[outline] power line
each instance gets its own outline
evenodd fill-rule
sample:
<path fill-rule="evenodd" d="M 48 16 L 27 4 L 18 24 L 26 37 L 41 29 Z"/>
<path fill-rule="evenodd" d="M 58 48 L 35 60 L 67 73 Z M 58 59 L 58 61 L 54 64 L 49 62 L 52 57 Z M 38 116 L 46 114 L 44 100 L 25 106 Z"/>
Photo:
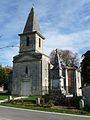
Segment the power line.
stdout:
<path fill-rule="evenodd" d="M 0 47 L 0 49 L 8 48 L 13 47 L 20 47 L 18 46 L 10 45 L 12 46 L 8 46 Z"/>

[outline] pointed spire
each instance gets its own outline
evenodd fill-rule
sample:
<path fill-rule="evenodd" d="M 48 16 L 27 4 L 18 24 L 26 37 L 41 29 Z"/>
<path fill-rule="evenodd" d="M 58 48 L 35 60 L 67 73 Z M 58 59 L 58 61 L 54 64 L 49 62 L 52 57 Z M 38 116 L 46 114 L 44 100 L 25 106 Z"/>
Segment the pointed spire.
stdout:
<path fill-rule="evenodd" d="M 56 69 L 62 69 L 61 65 L 61 61 L 60 57 L 58 53 L 58 49 L 55 50 L 56 53 L 55 53 L 54 66 Z"/>
<path fill-rule="evenodd" d="M 38 20 L 37 21 L 37 17 L 35 13 L 34 6 L 32 7 L 27 20 L 23 33 L 34 32 L 35 31 L 41 34 L 41 33 Z"/>

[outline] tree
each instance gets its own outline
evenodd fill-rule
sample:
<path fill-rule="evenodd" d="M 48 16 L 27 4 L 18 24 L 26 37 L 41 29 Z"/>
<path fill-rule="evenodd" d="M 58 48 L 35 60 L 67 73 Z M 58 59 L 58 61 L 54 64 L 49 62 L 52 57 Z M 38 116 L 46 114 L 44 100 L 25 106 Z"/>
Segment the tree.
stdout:
<path fill-rule="evenodd" d="M 8 85 L 11 79 L 12 71 L 12 69 L 8 67 L 2 67 L 0 64 L 0 85 L 4 85 L 4 88 L 7 89 L 8 89 Z"/>
<path fill-rule="evenodd" d="M 12 71 L 13 73 L 12 68 L 8 67 L 4 67 L 4 69 L 6 78 L 5 82 L 6 81 L 4 85 L 6 85 L 3 87 L 7 90 L 8 89 L 9 90 L 8 86 L 9 87 L 10 86 L 12 78 Z"/>
<path fill-rule="evenodd" d="M 73 67 L 71 66 L 79 66 L 79 58 L 77 53 L 73 53 L 72 51 L 68 50 L 64 50 L 58 49 L 57 51 L 64 65 L 65 64 L 67 66 Z M 54 50 L 53 50 L 50 55 L 50 60 L 52 64 L 53 64 L 55 56 L 56 51 Z"/>
<path fill-rule="evenodd" d="M 81 63 L 81 71 L 82 81 L 82 85 L 85 85 L 86 83 L 86 85 L 90 84 L 90 50 L 88 50 L 84 55 L 83 53 L 83 57 L 82 55 L 83 59 Z"/>
<path fill-rule="evenodd" d="M 4 69 L 3 70 L 2 66 L 0 66 L 0 85 L 4 84 L 6 79 L 6 77 Z"/>

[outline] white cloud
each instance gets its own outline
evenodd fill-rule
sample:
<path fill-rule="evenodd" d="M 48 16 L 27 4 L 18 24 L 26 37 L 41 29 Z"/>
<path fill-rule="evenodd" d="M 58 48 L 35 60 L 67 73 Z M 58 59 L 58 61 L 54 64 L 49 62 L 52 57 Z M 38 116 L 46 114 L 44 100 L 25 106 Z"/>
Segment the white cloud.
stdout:
<path fill-rule="evenodd" d="M 1 47 L 14 44 L 14 45 L 18 45 L 19 44 L 19 40 L 18 34 L 22 32 L 27 18 L 28 14 L 33 3 L 34 3 L 35 9 L 39 20 L 41 24 L 40 23 L 43 32 L 44 32 L 46 39 L 44 48 L 48 55 L 51 51 L 52 50 L 56 48 L 65 49 L 69 49 L 80 53 L 81 56 L 82 52 L 80 51 L 84 51 L 90 48 L 90 21 L 89 23 L 90 17 L 90 0 L 58 0 L 60 1 L 54 0 L 14 0 L 16 1 L 8 0 L 2 0 L 4 1 L 0 1 L 0 28 L 1 26 L 0 32 L 0 36 L 1 34 L 3 35 L 1 39 L 0 37 L 0 47 Z M 3 49 L 3 51 L 0 50 L 0 63 L 4 64 L 4 61 L 6 65 L 7 64 L 11 65 L 12 63 L 12 59 L 17 53 L 18 55 L 18 48 L 12 48 L 14 49 L 9 48 L 11 49 Z"/>
<path fill-rule="evenodd" d="M 50 53 L 51 50 L 56 48 L 63 49 L 69 49 L 75 52 L 80 52 L 78 51 L 85 48 L 89 48 L 90 46 L 89 42 L 90 40 L 90 30 L 80 31 L 75 33 L 67 34 L 68 35 L 64 34 L 61 34 L 56 31 L 56 32 L 52 30 L 52 32 L 49 32 L 49 30 L 46 34 L 47 38 L 45 42 L 46 42 L 45 45 L 45 49 L 47 52 L 48 54 L 48 50 Z"/>
<path fill-rule="evenodd" d="M 0 51 L 0 64 L 5 65 L 7 65 L 8 62 L 8 65 L 12 66 L 13 64 L 12 60 L 13 62 L 13 57 L 18 54 L 19 49 L 16 47 L 17 48 L 13 47 L 15 48 L 8 48 L 1 50 Z M 2 63 L 1 61 L 2 59 Z"/>

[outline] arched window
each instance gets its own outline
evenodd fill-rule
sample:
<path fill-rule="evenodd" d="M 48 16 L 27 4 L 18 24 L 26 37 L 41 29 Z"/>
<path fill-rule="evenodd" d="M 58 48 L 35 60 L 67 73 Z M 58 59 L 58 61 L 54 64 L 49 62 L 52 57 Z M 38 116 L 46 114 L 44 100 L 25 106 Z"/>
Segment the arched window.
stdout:
<path fill-rule="evenodd" d="M 25 73 L 28 74 L 28 67 L 26 65 Z"/>
<path fill-rule="evenodd" d="M 41 47 L 41 39 L 39 37 L 39 47 Z"/>
<path fill-rule="evenodd" d="M 27 37 L 26 42 L 26 46 L 29 46 L 29 37 Z"/>

